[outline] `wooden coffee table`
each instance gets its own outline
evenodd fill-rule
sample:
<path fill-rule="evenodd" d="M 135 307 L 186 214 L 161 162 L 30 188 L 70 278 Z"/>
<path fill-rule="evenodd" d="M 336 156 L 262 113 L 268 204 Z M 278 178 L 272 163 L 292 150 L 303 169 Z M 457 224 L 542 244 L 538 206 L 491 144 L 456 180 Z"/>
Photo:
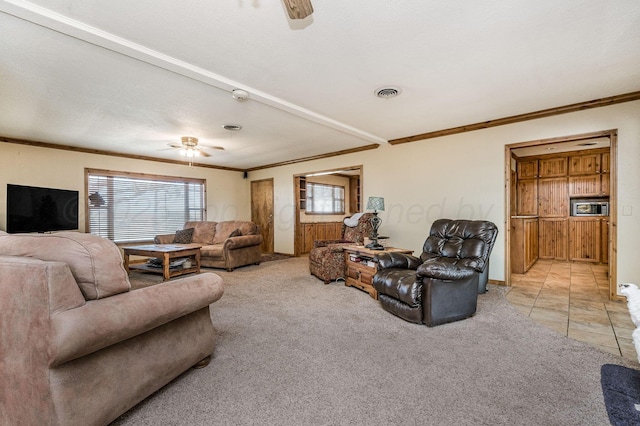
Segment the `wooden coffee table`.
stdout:
<path fill-rule="evenodd" d="M 124 267 L 128 274 L 132 270 L 154 273 L 162 273 L 164 281 L 168 280 L 173 277 L 189 273 L 200 273 L 200 249 L 201 245 L 197 244 L 152 244 L 148 245 L 144 245 L 123 247 L 124 255 Z M 130 263 L 129 255 L 135 255 L 152 257 L 162 259 L 162 267 L 154 267 L 146 263 Z M 170 268 L 171 260 L 177 258 L 186 258 L 187 256 L 191 261 L 191 267 L 185 267 Z"/>
<path fill-rule="evenodd" d="M 345 274 L 345 285 L 355 287 L 366 292 L 374 299 L 378 300 L 378 293 L 372 285 L 372 280 L 377 271 L 377 264 L 372 260 L 377 254 L 394 252 L 408 254 L 413 254 L 412 250 L 388 247 L 383 250 L 372 250 L 363 246 L 351 245 L 349 246 L 344 246 L 345 262 L 346 269 Z"/>

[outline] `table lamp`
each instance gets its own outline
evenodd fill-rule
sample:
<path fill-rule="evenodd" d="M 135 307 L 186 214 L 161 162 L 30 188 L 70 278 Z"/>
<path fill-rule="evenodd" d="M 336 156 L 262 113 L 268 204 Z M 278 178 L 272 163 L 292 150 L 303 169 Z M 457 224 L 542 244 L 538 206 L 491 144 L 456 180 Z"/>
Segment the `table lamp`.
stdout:
<path fill-rule="evenodd" d="M 384 250 L 384 247 L 378 243 L 378 230 L 382 220 L 378 216 L 378 211 L 384 211 L 384 197 L 369 197 L 367 204 L 367 210 L 373 210 L 373 217 L 371 218 L 372 232 L 370 236 L 371 242 L 365 247 L 374 250 Z"/>

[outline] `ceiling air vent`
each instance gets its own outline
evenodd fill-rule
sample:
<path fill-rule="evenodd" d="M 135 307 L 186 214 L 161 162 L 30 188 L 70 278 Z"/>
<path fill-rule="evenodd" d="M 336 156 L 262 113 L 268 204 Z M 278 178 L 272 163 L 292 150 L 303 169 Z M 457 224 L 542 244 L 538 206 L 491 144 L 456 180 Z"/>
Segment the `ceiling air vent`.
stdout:
<path fill-rule="evenodd" d="M 380 98 L 387 99 L 393 98 L 397 96 L 402 92 L 400 88 L 394 87 L 384 87 L 375 90 L 375 95 Z"/>

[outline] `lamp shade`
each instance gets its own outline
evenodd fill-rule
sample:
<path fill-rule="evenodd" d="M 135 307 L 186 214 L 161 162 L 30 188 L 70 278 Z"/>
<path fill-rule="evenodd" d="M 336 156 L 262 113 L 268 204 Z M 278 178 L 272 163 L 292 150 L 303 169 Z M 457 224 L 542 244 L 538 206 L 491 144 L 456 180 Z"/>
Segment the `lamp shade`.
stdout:
<path fill-rule="evenodd" d="M 367 210 L 382 211 L 386 210 L 385 209 L 384 202 L 384 198 L 382 197 L 369 197 L 368 199 L 367 206 Z"/>

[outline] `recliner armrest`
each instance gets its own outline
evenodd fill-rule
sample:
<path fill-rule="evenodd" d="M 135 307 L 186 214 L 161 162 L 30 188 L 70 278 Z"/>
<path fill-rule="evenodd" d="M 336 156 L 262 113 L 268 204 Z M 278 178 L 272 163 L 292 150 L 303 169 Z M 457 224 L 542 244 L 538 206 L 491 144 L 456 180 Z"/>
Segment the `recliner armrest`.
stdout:
<path fill-rule="evenodd" d="M 411 255 L 400 253 L 390 252 L 392 253 L 385 253 L 377 254 L 374 259 L 378 264 L 379 269 L 390 269 L 394 268 L 399 269 L 408 269 L 415 270 L 419 267 L 422 262 L 421 259 Z"/>
<path fill-rule="evenodd" d="M 453 264 L 449 262 L 443 262 L 437 260 L 433 261 L 427 261 L 419 266 L 416 271 L 416 275 L 421 278 L 432 278 L 444 280 L 452 280 L 456 281 L 468 278 L 478 273 L 472 268 L 460 265 Z"/>

